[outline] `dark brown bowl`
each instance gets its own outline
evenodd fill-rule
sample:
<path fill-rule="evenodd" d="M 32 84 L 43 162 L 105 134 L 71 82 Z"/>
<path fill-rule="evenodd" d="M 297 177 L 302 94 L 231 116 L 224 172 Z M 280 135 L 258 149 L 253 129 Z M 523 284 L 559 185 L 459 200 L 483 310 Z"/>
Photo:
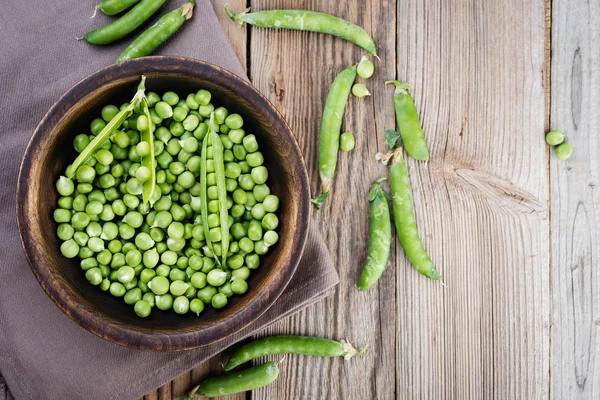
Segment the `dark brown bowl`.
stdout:
<path fill-rule="evenodd" d="M 284 290 L 296 268 L 307 238 L 310 210 L 308 178 L 299 147 L 289 127 L 274 106 L 250 84 L 232 73 L 214 65 L 192 59 L 176 57 L 146 57 L 107 67 L 78 83 L 59 99 L 40 122 L 29 143 L 22 162 L 17 188 L 17 217 L 23 247 L 34 274 L 43 288 L 56 305 L 78 324 L 104 339 L 127 347 L 152 351 L 180 351 L 217 342 L 240 330 L 255 320 L 273 304 Z M 190 314 L 183 316 L 155 309 L 147 319 L 138 318 L 131 306 L 88 283 L 76 259 L 67 259 L 61 255 L 53 215 L 58 196 L 54 184 L 76 155 L 72 143 L 76 134 L 88 131 L 90 121 L 98 116 L 103 105 L 129 102 L 143 73 L 147 76 L 147 91 L 174 90 L 185 94 L 203 88 L 213 92 L 213 104 L 226 106 L 231 112 L 238 112 L 244 118 L 246 130 L 256 135 L 270 173 L 269 184 L 273 192 L 280 197 L 280 240 L 261 261 L 261 265 L 249 278 L 249 290 L 245 295 L 232 297 L 227 307 L 217 311 L 208 306 L 200 318 Z"/>

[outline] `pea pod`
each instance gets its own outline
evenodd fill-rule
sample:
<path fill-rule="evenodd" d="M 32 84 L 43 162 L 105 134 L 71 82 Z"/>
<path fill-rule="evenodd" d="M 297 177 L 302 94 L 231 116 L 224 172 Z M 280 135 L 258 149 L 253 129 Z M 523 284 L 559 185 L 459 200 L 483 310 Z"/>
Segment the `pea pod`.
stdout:
<path fill-rule="evenodd" d="M 408 259 L 418 272 L 425 276 L 434 280 L 439 280 L 441 277 L 424 248 L 418 232 L 415 218 L 411 193 L 410 182 L 407 169 L 402 154 L 402 148 L 397 148 L 394 152 L 392 158 L 392 163 L 390 169 L 390 182 L 394 217 L 396 229 L 400 242 Z"/>
<path fill-rule="evenodd" d="M 247 391 L 266 386 L 272 383 L 277 379 L 279 372 L 277 365 L 271 361 L 258 366 L 217 377 L 207 379 L 191 391 L 190 396 L 199 395 L 206 397 L 218 397 Z"/>
<path fill-rule="evenodd" d="M 322 116 L 321 129 L 319 141 L 319 152 L 318 156 L 319 172 L 321 180 L 321 188 L 323 192 L 329 192 L 335 173 L 339 150 L 342 119 L 351 89 L 356 76 L 356 66 L 351 66 L 339 73 L 334 80 L 329 91 Z"/>
<path fill-rule="evenodd" d="M 83 38 L 90 43 L 96 45 L 103 45 L 111 43 L 124 37 L 139 27 L 147 20 L 163 5 L 166 0 L 142 0 L 133 7 L 133 8 L 120 18 L 111 23 L 85 34 Z"/>
<path fill-rule="evenodd" d="M 201 152 L 200 179 L 199 177 L 201 188 L 200 192 L 201 202 L 200 201 L 201 210 L 202 224 L 204 232 L 206 243 L 210 253 L 214 254 L 212 243 L 209 233 L 210 230 L 208 222 L 208 206 L 207 183 L 207 156 L 208 142 L 212 141 L 213 135 L 211 134 L 207 134 L 204 139 L 202 145 Z M 215 254 L 215 259 L 218 260 Z"/>
<path fill-rule="evenodd" d="M 105 15 L 111 16 L 115 15 L 131 7 L 135 4 L 141 0 L 102 0 L 95 8 L 102 11 Z"/>
<path fill-rule="evenodd" d="M 189 0 L 179 8 L 168 13 L 161 17 L 156 23 L 141 34 L 123 51 L 116 61 L 119 62 L 135 58 L 146 56 L 150 54 L 183 26 L 184 22 L 192 17 L 195 0 Z"/>
<path fill-rule="evenodd" d="M 142 76 L 141 80 L 136 93 L 130 103 L 115 115 L 89 144 L 85 147 L 74 161 L 69 169 L 67 176 L 70 180 L 74 176 L 78 168 L 90 158 L 111 136 L 124 121 L 130 116 L 131 116 L 134 110 L 145 97 L 145 83 L 146 77 Z"/>
<path fill-rule="evenodd" d="M 225 368 L 228 371 L 242 364 L 258 357 L 276 354 L 295 354 L 330 357 L 344 357 L 348 359 L 356 355 L 360 355 L 366 349 L 366 345 L 361 351 L 357 350 L 349 343 L 345 341 L 336 341 L 323 338 L 304 336 L 273 336 L 258 339 L 239 347 L 230 358 Z"/>
<path fill-rule="evenodd" d="M 369 242 L 366 262 L 359 281 L 358 287 L 361 292 L 367 290 L 376 283 L 384 271 L 388 261 L 391 243 L 391 230 L 390 213 L 387 198 L 385 192 L 381 186 L 381 182 L 386 178 L 381 178 L 374 183 L 369 194 L 370 208 L 369 231 Z"/>
<path fill-rule="evenodd" d="M 214 130 L 214 111 L 210 116 L 210 135 L 212 136 L 213 146 L 213 153 L 215 169 L 216 183 L 218 194 L 221 233 L 221 244 L 223 249 L 225 249 L 222 253 L 222 265 L 226 266 L 227 250 L 229 247 L 229 230 L 227 200 L 226 182 L 224 162 L 223 156 L 224 148 L 223 144 L 219 136 Z"/>
<path fill-rule="evenodd" d="M 150 151 L 148 155 L 144 156 L 141 161 L 142 165 L 148 168 L 150 172 L 150 178 L 143 183 L 143 190 L 142 194 L 143 204 L 147 204 L 150 200 L 155 190 L 156 184 L 155 152 L 154 143 L 154 131 L 155 127 L 150 114 L 148 104 L 146 98 L 144 97 L 141 102 L 142 110 L 148 121 L 148 129 L 141 132 L 141 140 L 148 143 Z"/>
<path fill-rule="evenodd" d="M 346 20 L 324 13 L 305 10 L 269 10 L 250 13 L 250 9 L 238 14 L 232 14 L 226 5 L 225 10 L 229 17 L 241 26 L 245 23 L 259 27 L 298 30 L 329 34 L 349 41 L 362 48 L 372 55 L 376 57 L 376 46 L 374 41 L 370 35 L 362 28 Z"/>
<path fill-rule="evenodd" d="M 386 84 L 393 83 L 396 87 L 394 95 L 394 103 L 397 127 L 401 136 L 403 145 L 409 155 L 416 160 L 427 161 L 429 158 L 428 149 L 419 118 L 413 99 L 409 92 L 410 85 L 394 80 L 386 81 Z"/>

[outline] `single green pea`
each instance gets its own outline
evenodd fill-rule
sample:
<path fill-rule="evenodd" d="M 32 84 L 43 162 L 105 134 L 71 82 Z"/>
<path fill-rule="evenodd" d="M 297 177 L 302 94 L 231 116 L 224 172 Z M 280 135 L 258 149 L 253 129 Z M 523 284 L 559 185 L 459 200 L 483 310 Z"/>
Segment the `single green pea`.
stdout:
<path fill-rule="evenodd" d="M 80 166 L 77 170 L 76 175 L 77 180 L 80 182 L 86 183 L 91 182 L 93 181 L 96 175 L 96 171 L 95 170 L 92 166 L 84 164 Z"/>
<path fill-rule="evenodd" d="M 91 237 L 88 241 L 87 246 L 94 252 L 99 252 L 105 249 L 104 241 L 100 238 L 98 237 Z"/>
<path fill-rule="evenodd" d="M 140 281 L 145 282 L 143 283 L 148 283 L 156 276 L 156 272 L 152 269 L 148 268 L 144 268 L 140 273 Z"/>
<path fill-rule="evenodd" d="M 549 132 L 548 132 L 546 136 L 546 142 L 550 145 L 556 146 L 564 142 L 565 135 L 562 131 L 558 130 L 553 130 Z"/>
<path fill-rule="evenodd" d="M 340 148 L 344 151 L 350 151 L 354 149 L 355 145 L 355 139 L 352 133 L 350 132 L 345 132 L 341 134 L 340 139 Z"/>
<path fill-rule="evenodd" d="M 149 283 L 148 281 L 148 286 L 152 292 L 158 295 L 162 295 L 166 294 L 169 290 L 170 284 L 169 286 L 169 282 L 167 278 L 163 276 L 155 276 Z"/>
<path fill-rule="evenodd" d="M 248 267 L 244 266 L 240 268 L 232 271 L 232 278 L 233 280 L 237 279 L 244 280 L 244 281 L 248 279 L 250 275 L 250 270 Z"/>
<path fill-rule="evenodd" d="M 192 187 L 196 181 L 194 176 L 192 172 L 188 171 L 185 171 L 177 177 L 177 184 L 178 184 L 185 189 L 188 189 Z"/>
<path fill-rule="evenodd" d="M 74 184 L 72 180 L 64 176 L 60 176 L 57 182 L 56 183 L 56 188 L 59 193 L 62 196 L 69 196 L 73 193 L 75 188 Z"/>
<path fill-rule="evenodd" d="M 364 79 L 368 79 L 369 78 L 373 75 L 374 71 L 374 66 L 372 62 L 365 56 L 363 56 L 358 64 L 357 69 L 357 75 L 362 78 Z"/>
<path fill-rule="evenodd" d="M 232 269 L 238 269 L 242 267 L 244 262 L 244 258 L 239 254 L 235 254 L 227 258 L 227 265 Z"/>
<path fill-rule="evenodd" d="M 275 244 L 279 240 L 279 236 L 278 233 L 272 230 L 270 230 L 264 233 L 263 239 L 264 241 L 267 246 L 271 246 Z"/>
<path fill-rule="evenodd" d="M 247 292 L 248 288 L 248 285 L 246 281 L 240 278 L 234 278 L 230 284 L 231 286 L 231 290 L 236 294 L 241 295 Z"/>
<path fill-rule="evenodd" d="M 173 298 L 171 294 L 167 293 L 168 294 L 160 295 L 156 295 L 155 298 L 155 304 L 157 308 L 164 311 L 165 310 L 171 309 L 173 305 Z"/>
<path fill-rule="evenodd" d="M 122 248 L 123 246 L 120 240 L 116 239 L 113 239 L 108 243 L 107 248 L 110 252 L 114 254 L 115 253 L 122 252 Z"/>
<path fill-rule="evenodd" d="M 254 250 L 257 255 L 263 255 L 267 253 L 268 251 L 268 247 L 264 241 L 265 240 L 260 240 L 256 242 L 255 241 L 255 245 Z"/>
<path fill-rule="evenodd" d="M 88 270 L 87 270 L 85 275 L 87 280 L 93 285 L 96 286 L 100 284 L 103 280 L 103 278 L 101 272 L 99 268 L 92 268 Z"/>
<path fill-rule="evenodd" d="M 568 143 L 562 143 L 555 148 L 555 153 L 558 159 L 562 160 L 566 160 L 570 158 L 572 154 L 573 150 L 571 145 Z"/>
<path fill-rule="evenodd" d="M 149 234 L 144 232 L 141 232 L 136 235 L 135 239 L 135 243 L 138 248 L 143 251 L 151 249 L 153 247 L 155 243 L 152 239 Z"/>
<path fill-rule="evenodd" d="M 113 256 L 111 252 L 106 249 L 101 251 L 96 255 L 96 258 L 99 264 L 104 265 L 109 265 L 111 262 Z"/>
<path fill-rule="evenodd" d="M 140 317 L 144 318 L 148 316 L 151 312 L 151 306 L 149 302 L 145 300 L 142 299 L 137 301 L 134 306 L 134 310 L 136 314 Z"/>
<path fill-rule="evenodd" d="M 229 114 L 228 110 L 224 107 L 219 107 L 214 110 L 214 119 L 215 123 L 220 125 L 224 123 Z"/>
<path fill-rule="evenodd" d="M 170 285 L 170 293 L 175 297 L 183 295 L 188 288 L 189 285 L 181 280 L 175 280 L 177 281 L 173 281 Z"/>
<path fill-rule="evenodd" d="M 232 296 L 234 294 L 231 288 L 231 284 L 228 282 L 218 288 L 218 292 L 223 294 L 228 298 Z"/>
<path fill-rule="evenodd" d="M 188 114 L 188 110 L 182 107 L 178 106 L 174 108 L 173 113 L 173 120 L 178 122 L 182 122 L 186 118 Z"/>
<path fill-rule="evenodd" d="M 223 134 L 227 134 L 232 130 L 228 127 L 224 124 L 224 123 L 219 126 L 219 132 Z"/>
<path fill-rule="evenodd" d="M 246 253 L 251 253 L 254 249 L 254 242 L 250 239 L 248 237 L 244 237 L 239 240 L 238 244 L 240 249 L 241 250 Z"/>
<path fill-rule="evenodd" d="M 239 186 L 243 189 L 247 191 L 249 191 L 253 190 L 253 189 L 256 184 L 256 183 L 250 174 L 242 174 L 238 179 Z"/>
<path fill-rule="evenodd" d="M 189 308 L 190 302 L 188 298 L 184 296 L 178 296 L 180 297 L 176 297 L 174 301 L 172 306 L 174 311 L 179 314 L 184 314 L 188 312 Z"/>
<path fill-rule="evenodd" d="M 96 135 L 102 131 L 106 125 L 106 123 L 103 119 L 99 118 L 95 118 L 90 124 L 90 130 L 93 135 Z"/>
<path fill-rule="evenodd" d="M 87 234 L 87 233 L 80 231 L 73 233 L 73 238 L 76 242 L 77 244 L 81 246 L 85 246 L 86 245 L 89 238 L 89 237 Z"/>
<path fill-rule="evenodd" d="M 86 271 L 92 268 L 95 268 L 99 266 L 98 261 L 94 258 L 89 258 L 85 259 L 82 259 L 80 263 L 82 270 Z M 102 271 L 100 271 L 102 275 Z"/>
<path fill-rule="evenodd" d="M 253 189 L 253 193 L 254 197 L 257 202 L 263 202 L 266 198 L 266 197 L 270 195 L 270 189 L 266 184 L 262 184 L 260 185 L 256 185 Z"/>
<path fill-rule="evenodd" d="M 225 120 L 225 124 L 231 129 L 240 129 L 243 125 L 243 120 L 242 118 L 239 114 L 235 113 L 234 114 L 230 114 Z"/>
<path fill-rule="evenodd" d="M 209 214 L 207 218 L 207 220 L 209 228 L 212 228 L 220 226 L 220 217 L 218 214 L 214 213 L 215 214 Z"/>
<path fill-rule="evenodd" d="M 227 278 L 227 273 L 224 271 L 220 269 L 214 269 L 207 273 L 207 283 L 215 288 L 224 284 Z"/>
<path fill-rule="evenodd" d="M 177 259 L 178 255 L 174 251 L 168 250 L 161 254 L 161 262 L 166 265 L 171 266 L 176 264 Z"/>
<path fill-rule="evenodd" d="M 125 258 L 127 265 L 132 267 L 136 267 L 142 263 L 142 254 L 139 250 L 135 249 L 137 250 L 132 250 L 128 252 L 125 256 Z"/>
<path fill-rule="evenodd" d="M 214 110 L 214 105 L 210 104 L 202 105 L 201 104 L 198 110 L 198 111 L 201 116 L 206 118 L 210 117 L 211 114 Z"/>
<path fill-rule="evenodd" d="M 123 244 L 122 248 L 122 252 L 125 254 L 126 254 L 130 251 L 135 250 L 137 249 L 134 243 L 128 242 L 127 242 Z"/>
<path fill-rule="evenodd" d="M 261 166 L 264 162 L 264 157 L 261 152 L 257 151 L 252 153 L 248 153 L 246 157 L 246 161 L 250 167 L 256 167 Z"/>
<path fill-rule="evenodd" d="M 82 259 L 84 259 L 92 257 L 95 254 L 86 246 L 80 246 L 79 251 L 77 254 L 78 257 Z"/>
<path fill-rule="evenodd" d="M 171 91 L 168 91 L 163 94 L 162 99 L 165 102 L 172 106 L 176 106 L 179 101 L 179 97 L 175 92 Z"/>
<path fill-rule="evenodd" d="M 233 154 L 235 158 L 239 161 L 244 161 L 248 153 L 243 145 L 239 144 L 235 144 L 233 147 Z"/>
<path fill-rule="evenodd" d="M 213 308 L 217 309 L 224 308 L 227 304 L 228 301 L 226 295 L 222 293 L 217 293 L 212 297 L 211 302 Z"/>
<path fill-rule="evenodd" d="M 197 139 L 202 141 L 208 132 L 208 126 L 205 122 L 201 122 L 195 130 L 194 129 L 193 136 Z"/>
<path fill-rule="evenodd" d="M 146 301 L 150 306 L 150 307 L 154 307 L 155 305 L 155 297 L 156 295 L 150 291 L 147 292 L 142 295 L 142 300 Z"/>
<path fill-rule="evenodd" d="M 71 216 L 71 223 L 75 229 L 83 229 L 89 224 L 91 220 L 89 215 L 83 212 L 77 212 Z M 62 221 L 56 221 L 59 222 L 64 222 Z"/>
<path fill-rule="evenodd" d="M 66 241 L 72 238 L 75 232 L 74 233 L 74 228 L 70 225 L 66 223 L 61 223 L 57 228 L 57 235 L 61 240 Z"/>
<path fill-rule="evenodd" d="M 262 203 L 257 203 L 252 207 L 251 212 L 253 218 L 257 220 L 262 220 L 262 219 L 266 214 L 266 212 Z"/>
<path fill-rule="evenodd" d="M 195 98 L 196 102 L 200 105 L 206 105 L 210 103 L 211 98 L 211 94 L 208 90 L 201 89 L 195 94 Z"/>
<path fill-rule="evenodd" d="M 279 223 L 279 220 L 277 216 L 273 213 L 267 213 L 263 219 L 262 222 L 262 227 L 267 230 L 274 230 L 278 227 Z"/>
<path fill-rule="evenodd" d="M 95 157 L 99 164 L 106 166 L 108 166 L 113 162 L 114 158 L 113 154 L 108 150 L 104 149 L 101 149 L 96 152 Z"/>
<path fill-rule="evenodd" d="M 126 292 L 126 288 L 125 287 L 122 283 L 118 282 L 112 282 L 109 290 L 112 295 L 116 297 L 120 297 L 124 296 Z"/>
<path fill-rule="evenodd" d="M 144 266 L 148 268 L 154 268 L 158 263 L 160 259 L 160 256 L 156 249 L 150 249 L 152 250 L 148 250 L 143 253 L 142 261 Z"/>
<path fill-rule="evenodd" d="M 268 170 L 263 166 L 260 166 L 252 168 L 251 173 L 251 177 L 255 184 L 263 184 L 267 181 L 268 177 Z"/>
<path fill-rule="evenodd" d="M 70 210 L 73 209 L 73 197 L 69 196 L 64 196 L 60 197 L 57 203 L 59 208 Z"/>
<path fill-rule="evenodd" d="M 370 96 L 371 94 L 367 88 L 363 83 L 355 83 L 352 87 L 351 91 L 354 96 L 360 98 L 367 96 Z"/>
<path fill-rule="evenodd" d="M 195 313 L 198 317 L 201 314 L 204 309 L 204 303 L 202 300 L 195 298 L 197 299 L 192 299 L 189 304 L 189 308 L 191 312 Z"/>
<path fill-rule="evenodd" d="M 128 290 L 124 296 L 124 302 L 129 305 L 133 305 L 135 304 L 142 299 L 142 293 L 141 289 L 136 287 L 132 289 Z"/>
<path fill-rule="evenodd" d="M 53 215 L 55 222 L 60 223 L 67 223 L 71 221 L 72 219 L 72 213 L 70 210 L 60 209 L 60 208 L 54 210 Z"/>
<path fill-rule="evenodd" d="M 245 256 L 245 260 L 246 266 L 250 269 L 255 269 L 259 267 L 260 263 L 260 259 L 258 255 L 254 253 Z"/>
<path fill-rule="evenodd" d="M 248 237 L 249 238 L 254 241 L 257 241 L 261 239 L 263 235 L 263 229 L 262 224 L 255 220 L 252 220 L 249 225 L 247 233 Z"/>
<path fill-rule="evenodd" d="M 135 276 L 135 272 L 133 268 L 129 266 L 123 266 L 118 269 L 117 278 L 121 283 L 128 283 L 132 281 Z"/>
<path fill-rule="evenodd" d="M 244 136 L 243 141 L 244 142 L 242 142 L 245 149 L 248 153 L 252 153 L 258 151 L 258 144 L 255 135 L 251 134 Z"/>
<path fill-rule="evenodd" d="M 90 193 L 93 189 L 93 187 L 91 184 L 87 183 L 81 183 L 77 185 L 76 191 L 80 194 L 86 194 Z"/>

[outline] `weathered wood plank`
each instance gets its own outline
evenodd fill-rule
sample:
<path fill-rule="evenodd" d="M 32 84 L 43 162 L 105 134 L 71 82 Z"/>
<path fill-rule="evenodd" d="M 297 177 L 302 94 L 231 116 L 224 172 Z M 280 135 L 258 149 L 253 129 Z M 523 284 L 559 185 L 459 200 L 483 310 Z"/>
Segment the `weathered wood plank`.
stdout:
<path fill-rule="evenodd" d="M 547 200 L 546 151 L 543 141 L 545 101 L 543 83 L 544 55 L 544 0 L 492 2 L 410 0 L 397 2 L 398 78 L 410 82 L 431 151 L 431 161 L 423 164 L 408 160 L 418 225 L 426 247 L 443 276 L 446 287 L 419 276 L 412 270 L 401 251 L 398 255 L 397 307 L 399 316 L 397 341 L 398 367 L 397 387 L 401 398 L 474 398 L 545 398 L 548 394 L 548 309 L 549 305 Z"/>
<path fill-rule="evenodd" d="M 260 399 L 395 399 L 395 267 L 388 268 L 378 286 L 367 293 L 359 293 L 356 284 L 365 257 L 368 217 L 368 193 L 371 182 L 385 173 L 385 168 L 375 162 L 375 154 L 383 148 L 382 131 L 393 126 L 393 114 L 383 81 L 395 77 L 395 1 L 338 2 L 334 1 L 252 0 L 253 10 L 284 8 L 308 9 L 330 13 L 359 24 L 374 35 L 382 62 L 376 62 L 377 72 L 366 84 L 375 95 L 369 98 L 350 99 L 344 119 L 344 130 L 353 131 L 356 137 L 356 149 L 350 153 L 341 152 L 334 188 L 324 207 L 314 214 L 340 275 L 341 282 L 333 296 L 267 330 L 263 334 L 304 334 L 348 339 L 359 345 L 369 343 L 370 349 L 362 358 L 348 361 L 295 356 L 286 357 L 280 364 L 280 377 L 274 385 L 253 392 L 252 398 Z M 321 116 L 328 89 L 336 74 L 344 68 L 359 61 L 364 51 L 340 39 L 312 33 L 268 30 L 256 28 L 250 31 L 251 80 L 282 112 L 294 131 L 304 154 L 314 192 L 318 189 L 317 148 Z"/>
<path fill-rule="evenodd" d="M 238 58 L 245 71 L 247 64 L 247 34 L 246 29 L 241 29 L 234 23 L 231 20 L 224 11 L 224 5 L 227 3 L 232 10 L 242 10 L 246 8 L 247 2 L 246 0 L 211 0 L 214 9 L 220 23 L 225 33 L 229 40 L 230 44 Z"/>
<path fill-rule="evenodd" d="M 600 176 L 600 159 L 598 155 L 600 140 L 598 133 L 600 118 L 598 103 L 600 96 L 600 5 L 598 1 L 568 0 L 554 0 L 552 14 L 552 84 L 551 127 L 567 133 L 566 141 L 574 146 L 574 155 L 568 162 L 560 161 L 551 153 L 550 161 L 552 246 L 551 250 L 552 314 L 551 345 L 551 399 L 599 399 L 600 395 L 600 273 L 598 267 L 600 263 L 600 194 L 597 188 Z"/>

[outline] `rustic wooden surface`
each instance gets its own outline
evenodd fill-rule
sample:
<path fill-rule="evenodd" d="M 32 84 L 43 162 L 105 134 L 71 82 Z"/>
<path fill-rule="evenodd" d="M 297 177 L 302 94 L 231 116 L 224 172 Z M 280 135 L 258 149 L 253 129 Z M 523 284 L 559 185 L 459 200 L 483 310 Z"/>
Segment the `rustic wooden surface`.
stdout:
<path fill-rule="evenodd" d="M 546 0 L 486 2 L 459 0 L 371 0 L 344 2 L 329 0 L 212 0 L 230 41 L 253 82 L 284 114 L 301 144 L 315 191 L 317 187 L 316 151 L 320 117 L 328 86 L 338 71 L 361 58 L 359 49 L 338 39 L 315 34 L 235 28 L 220 9 L 227 2 L 234 11 L 250 5 L 257 10 L 271 8 L 304 8 L 332 13 L 359 24 L 374 35 L 381 59 L 374 77 L 367 82 L 374 97 L 350 100 L 343 128 L 355 132 L 358 146 L 351 154 L 341 154 L 333 196 L 316 216 L 342 280 L 333 296 L 266 330 L 262 335 L 294 333 L 346 338 L 371 347 L 361 359 L 346 361 L 293 356 L 282 361 L 280 379 L 270 387 L 227 399 L 493 399 L 600 399 L 600 236 L 596 227 L 600 222 L 599 174 L 600 122 L 600 2 L 596 0 Z M 386 170 L 374 162 L 374 154 L 383 148 L 382 130 L 393 126 L 392 89 L 383 87 L 383 80 L 396 78 L 410 82 L 431 151 L 430 163 L 408 161 L 419 228 L 431 256 L 444 277 L 444 286 L 421 277 L 410 267 L 396 242 L 391 261 L 378 286 L 365 294 L 354 289 L 366 249 L 368 186 Z M 176 399 L 193 383 L 210 374 L 221 373 L 225 355 L 220 355 L 144 398 L 163 400 Z M 569 162 L 558 161 L 544 142 L 544 131 L 551 127 L 565 130 L 576 152 Z"/>

